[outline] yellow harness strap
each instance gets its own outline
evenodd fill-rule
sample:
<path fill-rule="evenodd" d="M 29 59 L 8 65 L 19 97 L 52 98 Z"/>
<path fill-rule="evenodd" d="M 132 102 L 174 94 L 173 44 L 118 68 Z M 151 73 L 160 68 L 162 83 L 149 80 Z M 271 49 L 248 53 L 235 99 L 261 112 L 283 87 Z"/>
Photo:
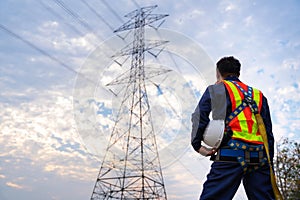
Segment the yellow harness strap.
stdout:
<path fill-rule="evenodd" d="M 280 192 L 276 183 L 276 179 L 271 165 L 269 151 L 268 145 L 268 141 L 266 131 L 263 120 L 260 114 L 258 113 L 259 114 L 255 114 L 255 116 L 258 126 L 259 131 L 263 139 L 264 144 L 270 169 L 271 182 L 273 190 L 275 197 L 276 200 L 283 200 L 283 198 Z"/>

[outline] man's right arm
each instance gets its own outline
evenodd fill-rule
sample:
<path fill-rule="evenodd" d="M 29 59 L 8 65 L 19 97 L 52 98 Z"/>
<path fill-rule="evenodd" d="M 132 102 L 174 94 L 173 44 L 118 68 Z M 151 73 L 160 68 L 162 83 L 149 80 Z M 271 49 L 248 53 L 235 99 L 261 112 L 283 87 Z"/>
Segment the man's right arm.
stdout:
<path fill-rule="evenodd" d="M 193 114 L 192 115 L 192 128 L 191 139 L 191 143 L 195 151 L 199 152 L 199 150 L 201 146 L 201 141 L 203 140 L 203 136 L 205 129 L 209 122 L 209 115 L 211 111 L 211 101 L 209 91 L 207 88 L 206 90 L 202 96 Z"/>

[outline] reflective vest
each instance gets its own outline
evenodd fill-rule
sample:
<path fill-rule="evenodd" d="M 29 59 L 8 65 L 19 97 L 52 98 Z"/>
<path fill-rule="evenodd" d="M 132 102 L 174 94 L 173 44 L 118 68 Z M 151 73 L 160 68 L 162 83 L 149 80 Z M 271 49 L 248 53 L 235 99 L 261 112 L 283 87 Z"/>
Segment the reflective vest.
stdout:
<path fill-rule="evenodd" d="M 256 119 L 249 106 L 246 106 L 240 113 L 229 122 L 229 126 L 233 133 L 232 139 L 237 139 L 246 142 L 254 144 L 263 144 L 263 140 L 259 131 Z M 229 94 L 232 106 L 232 112 L 241 104 L 243 99 L 244 99 L 244 95 L 242 91 L 233 83 L 229 81 L 224 80 L 223 82 Z M 262 105 L 262 95 L 261 91 L 253 88 L 252 99 L 256 102 L 259 113 Z M 241 82 L 235 82 L 247 92 L 248 86 Z"/>

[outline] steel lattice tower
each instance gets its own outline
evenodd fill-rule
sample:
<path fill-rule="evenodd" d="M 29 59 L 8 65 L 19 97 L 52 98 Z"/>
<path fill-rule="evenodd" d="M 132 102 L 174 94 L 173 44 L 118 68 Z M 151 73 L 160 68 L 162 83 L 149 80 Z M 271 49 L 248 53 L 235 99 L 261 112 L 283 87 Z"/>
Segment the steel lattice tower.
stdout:
<path fill-rule="evenodd" d="M 146 42 L 145 37 L 145 26 L 153 23 L 164 18 L 169 15 L 155 14 L 151 13 L 157 6 L 151 6 L 138 9 L 124 16 L 131 19 L 113 32 L 133 30 L 133 42 L 125 47 L 114 56 L 120 56 L 131 55 L 131 62 L 130 69 L 106 85 L 111 86 L 123 84 L 125 88 L 116 119 L 99 173 L 94 188 L 91 199 L 153 199 L 167 199 L 166 193 L 158 152 L 147 93 L 145 81 L 150 78 L 171 71 L 157 68 L 145 68 L 144 64 L 145 60 L 145 52 L 166 43 L 168 41 L 152 41 Z"/>

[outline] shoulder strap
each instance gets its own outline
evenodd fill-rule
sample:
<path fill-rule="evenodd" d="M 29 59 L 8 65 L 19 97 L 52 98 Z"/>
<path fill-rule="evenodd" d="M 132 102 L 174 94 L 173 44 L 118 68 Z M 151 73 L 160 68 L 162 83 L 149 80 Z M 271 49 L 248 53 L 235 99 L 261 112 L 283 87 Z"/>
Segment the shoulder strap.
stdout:
<path fill-rule="evenodd" d="M 254 101 L 252 97 L 253 89 L 252 87 L 248 86 L 247 85 L 248 89 L 248 92 L 246 92 L 239 84 L 238 85 L 236 81 L 230 81 L 235 84 L 240 91 L 244 94 L 244 100 L 246 104 L 250 107 L 252 112 L 255 114 L 259 113 L 258 112 L 258 108 L 255 101 Z"/>
<path fill-rule="evenodd" d="M 236 108 L 225 120 L 226 128 L 229 128 L 228 125 L 232 119 L 234 119 L 240 113 L 248 106 L 250 107 L 251 111 L 255 114 L 259 113 L 258 112 L 258 108 L 255 101 L 253 100 L 252 95 L 253 91 L 252 87 L 248 86 L 248 92 L 247 92 L 235 81 L 229 81 L 232 83 L 244 94 L 244 99 L 243 99 L 241 104 L 238 106 Z"/>

